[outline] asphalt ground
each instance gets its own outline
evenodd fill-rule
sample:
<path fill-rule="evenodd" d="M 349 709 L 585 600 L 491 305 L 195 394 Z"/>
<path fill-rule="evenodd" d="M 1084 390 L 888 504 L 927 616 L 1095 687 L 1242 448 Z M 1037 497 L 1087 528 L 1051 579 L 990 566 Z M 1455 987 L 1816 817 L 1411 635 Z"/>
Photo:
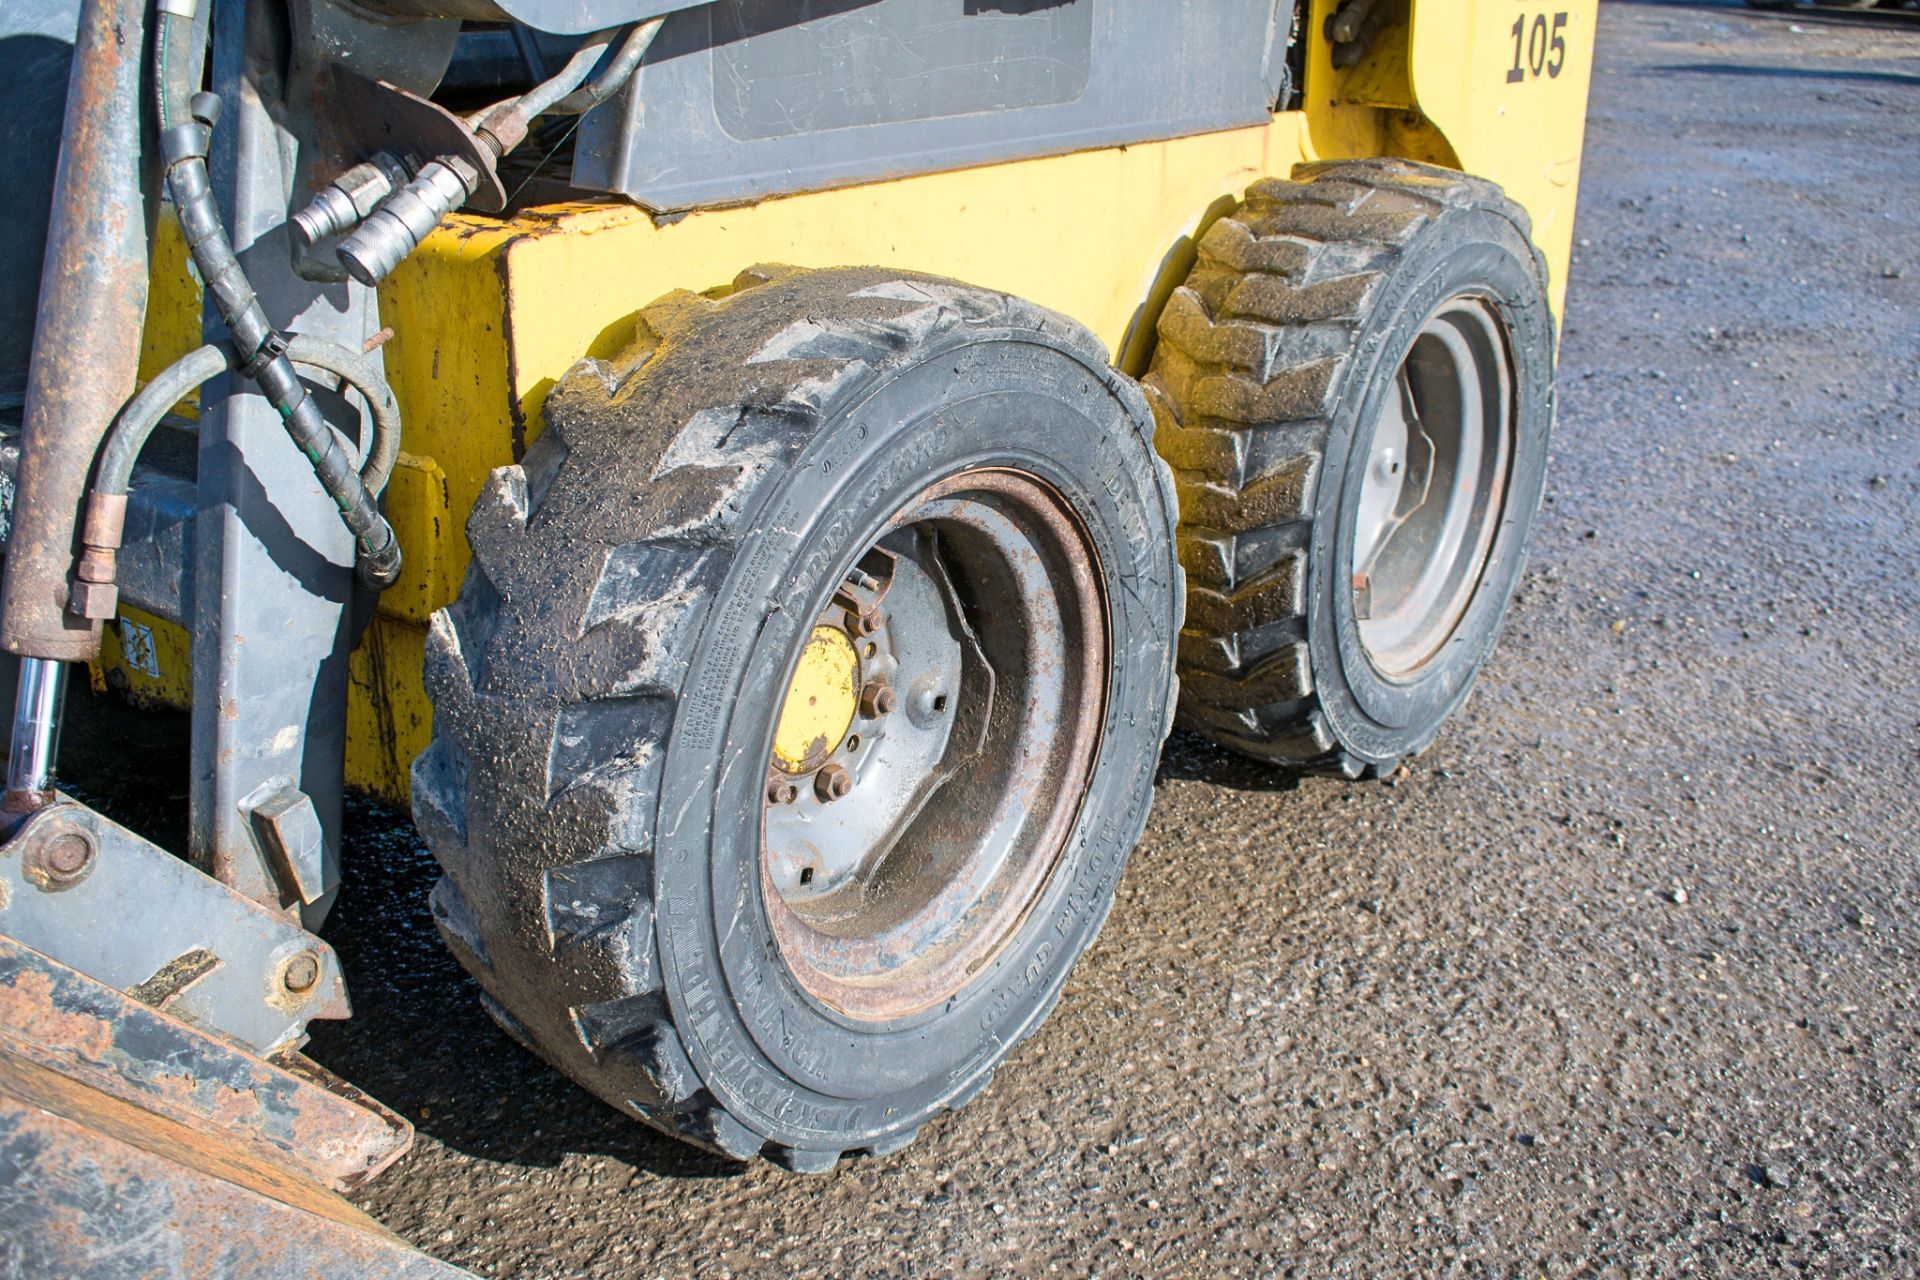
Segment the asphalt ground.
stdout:
<path fill-rule="evenodd" d="M 352 810 L 347 885 L 328 932 L 347 966 L 357 1016 L 315 1029 L 311 1055 L 414 1119 L 416 1149 L 357 1198 L 420 1247 L 488 1276 L 1618 1276 L 1920 1273 L 1920 866 L 1915 859 L 1920 750 L 1920 14 L 1758 13 L 1733 5 L 1608 4 L 1603 11 L 1561 375 L 1561 412 L 1542 530 L 1500 646 L 1464 716 L 1402 776 L 1374 784 L 1286 780 L 1181 733 L 1167 747 L 1153 815 L 1108 923 L 1045 1029 L 1014 1052 L 989 1091 L 900 1154 L 812 1178 L 711 1160 L 632 1124 L 554 1074 L 498 1032 L 425 920 L 432 862 L 398 814 Z"/>

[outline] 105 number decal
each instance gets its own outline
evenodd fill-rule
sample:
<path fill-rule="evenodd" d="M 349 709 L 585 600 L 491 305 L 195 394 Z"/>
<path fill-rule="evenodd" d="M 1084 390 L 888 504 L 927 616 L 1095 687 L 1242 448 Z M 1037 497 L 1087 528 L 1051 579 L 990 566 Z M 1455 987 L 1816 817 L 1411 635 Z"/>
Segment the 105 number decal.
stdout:
<path fill-rule="evenodd" d="M 1513 40 L 1513 64 L 1506 74 L 1506 83 L 1516 83 L 1528 78 L 1557 77 L 1565 63 L 1566 41 L 1563 31 L 1569 16 L 1567 12 L 1558 12 L 1551 15 L 1551 26 L 1547 13 L 1534 14 L 1530 21 L 1525 14 L 1515 19 L 1510 32 Z"/>

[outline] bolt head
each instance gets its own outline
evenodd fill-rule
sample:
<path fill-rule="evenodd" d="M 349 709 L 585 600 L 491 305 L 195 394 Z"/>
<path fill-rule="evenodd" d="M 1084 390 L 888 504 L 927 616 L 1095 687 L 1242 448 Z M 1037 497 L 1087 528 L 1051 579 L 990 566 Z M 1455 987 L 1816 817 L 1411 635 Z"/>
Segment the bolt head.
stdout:
<path fill-rule="evenodd" d="M 814 785 L 817 798 L 824 803 L 830 803 L 846 796 L 852 788 L 852 779 L 845 767 L 837 763 L 829 763 L 821 768 L 815 775 Z"/>
<path fill-rule="evenodd" d="M 320 974 L 319 956 L 311 951 L 303 951 L 291 957 L 282 968 L 281 979 L 283 987 L 292 994 L 303 994 L 312 990 L 318 982 Z"/>
<path fill-rule="evenodd" d="M 30 852 L 23 868 L 24 874 L 44 892 L 58 892 L 86 880 L 94 866 L 97 853 L 95 843 L 89 835 L 79 830 L 69 829 L 54 832 L 41 844 Z"/>
<path fill-rule="evenodd" d="M 77 833 L 69 833 L 58 837 L 48 845 L 47 858 L 49 869 L 59 874 L 72 875 L 83 869 L 92 858 L 92 847 L 85 837 Z"/>
<path fill-rule="evenodd" d="M 882 620 L 881 612 L 877 609 L 871 609 L 864 612 L 848 609 L 846 613 L 846 629 L 852 634 L 859 637 L 872 635 L 879 630 Z"/>

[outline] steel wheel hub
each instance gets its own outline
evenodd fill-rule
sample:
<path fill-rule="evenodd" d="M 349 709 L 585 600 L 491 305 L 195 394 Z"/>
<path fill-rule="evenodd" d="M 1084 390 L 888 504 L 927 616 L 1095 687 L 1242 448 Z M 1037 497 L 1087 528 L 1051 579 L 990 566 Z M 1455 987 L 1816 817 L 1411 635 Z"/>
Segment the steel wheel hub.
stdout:
<path fill-rule="evenodd" d="M 1462 297 L 1444 304 L 1420 330 L 1400 367 L 1374 430 L 1362 480 L 1353 542 L 1353 604 L 1362 645 L 1374 666 L 1389 677 L 1412 675 L 1441 651 L 1464 615 L 1480 579 L 1502 514 L 1513 445 L 1511 367 L 1499 320 L 1486 300 Z"/>
<path fill-rule="evenodd" d="M 1096 752 L 1106 693 L 1107 631 L 1092 545 L 1060 495 L 1037 477 L 1006 469 L 976 469 L 935 484 L 908 503 L 849 573 L 799 655 L 776 728 L 763 819 L 762 884 L 773 930 L 788 969 L 813 997 L 855 1019 L 883 1020 L 906 1016 L 947 999 L 967 986 L 1013 936 L 1043 889 L 1073 826 Z"/>

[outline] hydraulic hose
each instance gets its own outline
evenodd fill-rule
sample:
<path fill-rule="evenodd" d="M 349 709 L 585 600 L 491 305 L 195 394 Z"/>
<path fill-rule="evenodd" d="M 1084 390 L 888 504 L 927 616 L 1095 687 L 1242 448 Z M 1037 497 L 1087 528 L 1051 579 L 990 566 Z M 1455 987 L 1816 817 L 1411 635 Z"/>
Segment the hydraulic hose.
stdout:
<path fill-rule="evenodd" d="M 397 579 L 401 559 L 398 541 L 357 470 L 352 466 L 288 359 L 286 339 L 272 328 L 237 259 L 215 206 L 206 161 L 211 132 L 219 113 L 219 99 L 211 93 L 193 94 L 183 64 L 193 63 L 187 47 L 192 26 L 191 5 L 178 0 L 157 0 L 154 53 L 161 146 L 168 186 L 185 239 L 204 286 L 230 330 L 241 373 L 256 382 L 283 419 L 287 432 L 306 456 L 356 542 L 356 579 L 367 589 L 379 591 Z"/>
<path fill-rule="evenodd" d="M 116 418 L 100 451 L 92 494 L 126 495 L 135 458 L 169 409 L 207 381 L 232 367 L 233 357 L 229 348 L 207 343 L 168 366 L 148 382 L 125 405 Z"/>
<path fill-rule="evenodd" d="M 590 82 L 556 101 L 541 114 L 568 115 L 583 114 L 611 98 L 631 78 L 665 20 L 657 18 L 634 26 L 605 70 Z"/>
<path fill-rule="evenodd" d="M 170 408 L 211 378 L 238 367 L 238 357 L 226 346 L 209 343 L 189 353 L 150 380 L 121 410 L 100 453 L 93 492 L 125 495 L 137 455 Z M 329 374 L 352 387 L 367 400 L 372 421 L 371 441 L 359 469 L 362 482 L 376 498 L 384 489 L 398 450 L 400 422 L 397 404 L 386 381 L 370 360 L 332 342 L 294 333 L 287 338 L 286 356 L 297 367 Z"/>
<path fill-rule="evenodd" d="M 189 353 L 154 377 L 125 405 L 113 425 L 100 454 L 94 483 L 88 498 L 82 536 L 83 553 L 76 572 L 70 607 L 83 617 L 112 618 L 117 608 L 117 554 L 122 542 L 129 484 L 136 458 L 171 406 L 213 377 L 238 367 L 238 357 L 230 347 L 209 343 Z M 324 340 L 296 334 L 287 337 L 286 357 L 299 368 L 331 375 L 362 394 L 368 404 L 373 428 L 359 471 L 360 480 L 375 499 L 384 490 L 399 450 L 400 418 L 395 398 L 380 371 L 369 358 Z"/>
<path fill-rule="evenodd" d="M 516 98 L 504 100 L 467 117 L 468 121 L 476 130 L 495 139 L 503 153 L 521 142 L 532 120 L 552 109 L 575 92 L 587 79 L 607 48 L 620 33 L 622 28 L 607 28 L 588 35 L 560 72 Z M 617 65 L 628 51 L 624 46 L 614 60 Z M 637 65 L 639 58 L 637 53 L 632 64 Z"/>
<path fill-rule="evenodd" d="M 360 393 L 368 405 L 372 432 L 359 469 L 362 482 L 375 499 L 383 493 L 399 451 L 401 423 L 398 404 L 380 366 L 373 358 L 332 342 L 296 333 L 289 336 L 287 355 L 296 367 L 318 370 L 334 376 Z"/>

